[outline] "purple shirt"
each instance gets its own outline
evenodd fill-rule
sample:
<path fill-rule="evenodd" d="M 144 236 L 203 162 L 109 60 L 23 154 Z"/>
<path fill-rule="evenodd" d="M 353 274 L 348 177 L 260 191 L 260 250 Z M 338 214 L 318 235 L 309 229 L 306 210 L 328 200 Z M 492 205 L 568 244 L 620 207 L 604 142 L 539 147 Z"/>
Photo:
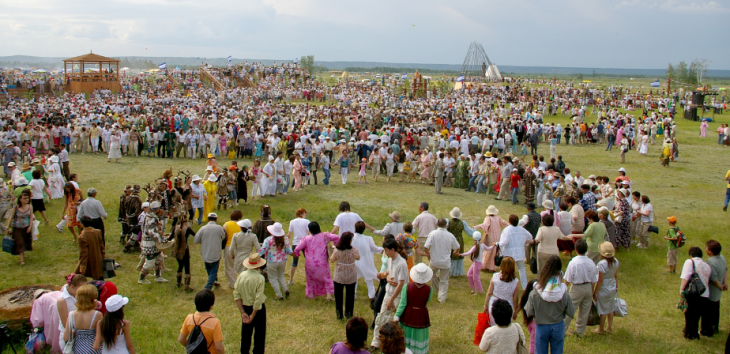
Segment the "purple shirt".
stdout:
<path fill-rule="evenodd" d="M 347 348 L 347 346 L 342 342 L 336 342 L 331 348 L 331 354 L 366 354 L 370 353 L 366 350 L 360 350 L 356 352 L 353 351 Z"/>

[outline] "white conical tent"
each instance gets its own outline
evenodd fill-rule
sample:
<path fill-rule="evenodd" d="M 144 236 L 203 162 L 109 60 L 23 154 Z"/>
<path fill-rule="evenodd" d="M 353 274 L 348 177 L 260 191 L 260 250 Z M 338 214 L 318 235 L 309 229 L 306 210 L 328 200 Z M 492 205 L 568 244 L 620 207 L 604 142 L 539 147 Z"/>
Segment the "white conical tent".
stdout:
<path fill-rule="evenodd" d="M 501 75 L 498 68 L 497 68 L 496 64 L 490 64 L 487 70 L 485 75 L 488 80 L 493 81 L 498 81 L 502 79 Z"/>

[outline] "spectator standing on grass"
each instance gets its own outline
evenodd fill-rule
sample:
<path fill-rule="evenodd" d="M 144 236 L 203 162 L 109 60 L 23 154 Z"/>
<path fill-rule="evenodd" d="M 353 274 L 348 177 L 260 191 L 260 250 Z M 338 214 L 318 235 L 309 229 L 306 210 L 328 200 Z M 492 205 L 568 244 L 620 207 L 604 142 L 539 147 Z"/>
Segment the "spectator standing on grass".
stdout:
<path fill-rule="evenodd" d="M 341 236 L 336 245 L 329 260 L 332 263 L 336 263 L 335 267 L 334 278 L 335 298 L 337 319 L 342 320 L 345 318 L 350 319 L 353 315 L 355 292 L 358 276 L 356 268 L 356 261 L 361 259 L 358 249 L 352 246 L 352 242 L 354 234 L 350 232 L 344 232 Z M 342 309 L 343 301 L 343 291 L 345 305 L 344 318 Z"/>
<path fill-rule="evenodd" d="M 703 317 L 703 322 L 707 319 L 712 329 L 711 333 L 704 332 L 703 335 L 711 336 L 719 333 L 720 307 L 720 303 L 722 292 L 728 290 L 727 281 L 727 263 L 724 257 L 720 254 L 722 250 L 721 244 L 717 241 L 712 239 L 707 241 L 705 250 L 708 254 L 708 258 L 706 262 L 710 267 L 712 271 L 709 281 L 710 295 L 707 307 L 706 318 Z"/>
<path fill-rule="evenodd" d="M 101 202 L 96 199 L 97 193 L 98 193 L 96 189 L 92 187 L 87 190 L 87 199 L 80 203 L 77 209 L 76 219 L 79 223 L 83 217 L 87 216 L 91 219 L 92 227 L 101 231 L 102 242 L 105 244 L 105 231 L 103 219 L 108 217 Z"/>
<path fill-rule="evenodd" d="M 588 317 L 592 303 L 593 290 L 598 274 L 597 268 L 594 262 L 589 258 L 585 256 L 588 248 L 587 244 L 584 239 L 579 239 L 576 243 L 576 248 L 577 256 L 570 261 L 565 272 L 565 283 L 570 285 L 569 295 L 574 306 L 578 314 L 576 321 L 576 328 L 574 332 L 578 337 L 582 337 L 586 331 Z M 566 332 L 569 327 L 573 319 L 572 315 L 565 318 L 565 326 Z"/>
<path fill-rule="evenodd" d="M 611 333 L 615 307 L 615 298 L 618 290 L 617 275 L 619 267 L 619 262 L 615 258 L 615 250 L 613 246 L 610 242 L 604 242 L 600 244 L 599 249 L 601 259 L 597 265 L 598 273 L 598 280 L 596 283 L 593 294 L 593 298 L 596 303 L 597 311 L 600 316 L 599 323 L 599 328 L 593 332 L 600 334 Z"/>
<path fill-rule="evenodd" d="M 534 316 L 536 327 L 535 335 L 536 353 L 545 354 L 549 352 L 555 354 L 563 354 L 565 327 L 564 321 L 566 316 L 574 317 L 575 309 L 567 291 L 567 287 L 563 282 L 561 269 L 563 264 L 558 256 L 551 256 L 539 273 L 538 280 L 524 307 L 526 316 L 530 317 Z"/>
<path fill-rule="evenodd" d="M 265 284 L 265 280 L 259 271 L 260 267 L 266 264 L 267 261 L 254 252 L 247 259 L 243 261 L 243 265 L 247 270 L 239 274 L 236 283 L 234 291 L 234 298 L 237 307 L 241 315 L 242 324 L 240 349 L 241 347 L 241 353 L 249 354 L 253 336 L 253 354 L 263 354 L 265 350 L 266 328 L 266 308 L 264 303 L 267 297 L 264 294 Z"/>
<path fill-rule="evenodd" d="M 187 316 L 184 321 L 177 341 L 185 347 L 188 345 L 188 337 L 195 326 L 200 326 L 202 334 L 205 338 L 208 347 L 207 349 L 209 354 L 224 354 L 223 338 L 220 321 L 216 317 L 211 311 L 215 301 L 215 295 L 211 290 L 204 289 L 197 293 L 194 300 L 196 312 Z"/>
<path fill-rule="evenodd" d="M 439 302 L 444 303 L 447 297 L 451 266 L 451 256 L 453 252 L 461 247 L 453 234 L 446 230 L 447 220 L 442 218 L 438 220 L 437 229 L 429 233 L 427 240 L 424 247 L 429 255 L 430 261 L 430 266 L 433 271 L 433 276 L 438 278 L 432 282 L 433 292 L 437 294 L 437 298 Z"/>
<path fill-rule="evenodd" d="M 502 354 L 513 353 L 517 353 L 516 349 L 519 343 L 525 343 L 525 336 L 522 327 L 516 322 L 512 323 L 513 315 L 513 309 L 509 302 L 505 300 L 499 299 L 492 306 L 490 311 L 494 324 L 485 331 L 479 345 L 479 349 L 487 353 Z"/>
<path fill-rule="evenodd" d="M 226 233 L 222 226 L 217 224 L 217 213 L 210 213 L 207 218 L 209 222 L 198 230 L 194 238 L 194 244 L 201 244 L 201 257 L 204 263 L 208 278 L 205 289 L 210 290 L 215 286 L 221 286 L 217 279 L 217 275 L 220 263 L 221 251 L 224 245 L 223 243 L 226 237 Z"/>
<path fill-rule="evenodd" d="M 123 297 L 119 295 L 113 295 L 106 300 L 105 305 L 107 311 L 102 319 L 98 323 L 96 330 L 96 339 L 93 346 L 93 350 L 98 350 L 101 346 L 103 354 L 136 354 L 132 343 L 130 329 L 130 322 L 124 319 L 124 313 L 123 308 L 128 304 L 129 300 L 127 297 Z"/>
<path fill-rule="evenodd" d="M 686 298 L 686 309 L 684 309 L 685 322 L 685 326 L 683 330 L 684 338 L 689 339 L 700 339 L 699 326 L 700 319 L 702 319 L 702 332 L 706 334 L 712 333 L 710 322 L 706 319 L 710 294 L 709 280 L 712 274 L 711 266 L 704 262 L 702 258 L 702 250 L 698 247 L 690 247 L 688 251 L 690 258 L 684 262 L 680 277 L 681 281 L 680 294 Z M 705 290 L 702 294 L 686 296 L 685 292 L 693 273 L 697 274 Z"/>

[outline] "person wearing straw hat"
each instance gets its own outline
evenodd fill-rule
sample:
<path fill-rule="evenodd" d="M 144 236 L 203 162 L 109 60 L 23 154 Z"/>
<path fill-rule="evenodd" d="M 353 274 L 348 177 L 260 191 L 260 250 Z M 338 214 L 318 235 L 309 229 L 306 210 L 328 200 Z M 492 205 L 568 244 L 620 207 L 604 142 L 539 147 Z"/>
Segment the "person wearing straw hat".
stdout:
<path fill-rule="evenodd" d="M 401 300 L 395 313 L 394 321 L 399 322 L 403 328 L 406 345 L 406 348 L 410 350 L 414 353 L 428 353 L 429 349 L 429 333 L 430 321 L 427 303 L 431 300 L 433 293 L 431 286 L 425 284 L 433 278 L 433 271 L 425 263 L 419 263 L 410 270 L 410 277 L 412 280 L 401 292 Z"/>
<path fill-rule="evenodd" d="M 597 311 L 600 316 L 599 323 L 599 328 L 593 332 L 599 334 L 610 333 L 612 328 L 615 300 L 616 294 L 618 289 L 617 274 L 619 267 L 619 262 L 615 258 L 615 250 L 613 246 L 610 242 L 603 242 L 598 246 L 601 259 L 598 263 L 597 267 L 598 271 L 598 279 L 593 292 L 593 299 L 596 303 Z M 606 325 L 606 318 L 609 319 Z"/>
<path fill-rule="evenodd" d="M 500 239 L 502 228 L 506 227 L 510 224 L 499 216 L 499 210 L 494 205 L 490 205 L 486 210 L 486 216 L 482 224 L 477 225 L 472 229 L 479 230 L 485 235 L 482 240 L 483 243 L 490 247 L 495 245 Z M 486 270 L 491 272 L 495 272 L 499 269 L 495 266 L 494 259 L 496 252 L 496 247 L 483 253 L 482 264 L 482 270 Z"/>
<path fill-rule="evenodd" d="M 234 300 L 241 315 L 242 324 L 241 337 L 241 353 L 250 353 L 253 335 L 253 353 L 264 353 L 266 336 L 266 308 L 264 303 L 267 297 L 264 295 L 265 285 L 265 278 L 259 273 L 259 268 L 265 265 L 267 261 L 260 257 L 259 253 L 253 252 L 242 263 L 246 270 L 238 275 L 233 293 Z"/>
<path fill-rule="evenodd" d="M 283 229 L 281 223 L 277 222 L 266 227 L 271 236 L 265 239 L 258 252 L 262 256 L 264 256 L 268 263 L 267 268 L 268 279 L 276 295 L 277 300 L 283 300 L 282 289 L 288 299 L 289 295 L 289 290 L 284 276 L 285 274 L 286 256 L 292 253 L 291 247 Z"/>
<path fill-rule="evenodd" d="M 374 235 L 383 236 L 391 235 L 396 236 L 399 234 L 403 233 L 403 225 L 404 225 L 401 221 L 401 215 L 398 211 L 394 211 L 388 214 L 391 221 L 390 223 L 386 224 L 382 230 L 376 230 L 372 231 Z"/>
<path fill-rule="evenodd" d="M 454 207 L 450 213 L 451 220 L 447 219 L 447 231 L 451 233 L 456 239 L 459 244 L 459 248 L 451 256 L 450 277 L 457 277 L 465 275 L 463 260 L 463 256 L 458 255 L 464 252 L 464 239 L 462 233 L 464 232 L 468 235 L 473 235 L 474 230 L 469 227 L 465 220 L 461 220 L 462 214 L 458 207 Z M 456 252 L 460 253 L 456 254 Z"/>

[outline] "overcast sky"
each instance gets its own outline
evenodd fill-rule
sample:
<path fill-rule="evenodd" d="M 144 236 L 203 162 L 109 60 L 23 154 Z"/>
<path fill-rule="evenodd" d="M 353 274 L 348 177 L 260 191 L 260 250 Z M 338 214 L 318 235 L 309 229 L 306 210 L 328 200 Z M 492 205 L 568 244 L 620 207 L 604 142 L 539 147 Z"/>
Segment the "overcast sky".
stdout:
<path fill-rule="evenodd" d="M 69 57 L 93 51 L 106 56 L 223 57 L 291 60 L 302 55 L 312 54 L 320 61 L 370 61 L 408 63 L 461 64 L 472 39 L 480 42 L 493 62 L 500 65 L 629 68 L 665 68 L 669 62 L 705 58 L 711 61 L 710 69 L 730 69 L 730 20 L 730 0 L 548 0 L 420 1 L 264 0 L 209 0 L 201 1 L 143 0 L 64 1 L 38 0 L 0 0 L 0 55 L 23 55 Z"/>

